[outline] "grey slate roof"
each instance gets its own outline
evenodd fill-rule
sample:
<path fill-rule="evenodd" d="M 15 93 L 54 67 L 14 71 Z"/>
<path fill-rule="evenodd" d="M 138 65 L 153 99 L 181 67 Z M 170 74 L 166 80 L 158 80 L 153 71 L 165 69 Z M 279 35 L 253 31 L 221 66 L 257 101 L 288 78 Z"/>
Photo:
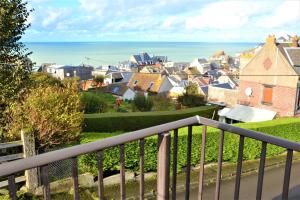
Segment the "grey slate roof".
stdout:
<path fill-rule="evenodd" d="M 129 87 L 124 84 L 111 84 L 107 86 L 106 85 L 105 92 L 106 92 L 119 96 L 123 96 L 127 90 L 128 88 Z"/>
<path fill-rule="evenodd" d="M 233 89 L 231 85 L 228 83 L 224 83 L 220 84 L 216 84 L 210 86 L 226 89 Z"/>
<path fill-rule="evenodd" d="M 291 60 L 293 65 L 296 66 L 300 66 L 300 48 L 286 48 L 286 50 Z"/>
<path fill-rule="evenodd" d="M 205 58 L 201 58 L 201 60 L 199 57 L 198 62 L 201 64 L 208 63 L 208 62 Z"/>
<path fill-rule="evenodd" d="M 204 86 L 200 87 L 200 88 L 207 97 L 208 93 L 208 86 Z"/>
<path fill-rule="evenodd" d="M 128 83 L 133 75 L 133 73 L 131 72 L 122 72 L 122 74 L 123 78 L 121 82 L 124 83 Z"/>
<path fill-rule="evenodd" d="M 300 74 L 300 47 L 294 48 L 296 47 L 290 47 L 289 44 L 285 43 L 278 43 L 277 46 L 280 51 L 298 74 Z"/>

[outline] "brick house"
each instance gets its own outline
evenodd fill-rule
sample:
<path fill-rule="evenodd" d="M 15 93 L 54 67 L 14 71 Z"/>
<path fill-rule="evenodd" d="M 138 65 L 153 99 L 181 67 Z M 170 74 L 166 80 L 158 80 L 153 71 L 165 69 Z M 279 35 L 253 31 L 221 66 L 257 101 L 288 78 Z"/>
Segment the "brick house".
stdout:
<path fill-rule="evenodd" d="M 294 116 L 300 113 L 300 84 L 299 80 L 300 70 L 300 50 L 297 36 L 293 37 L 293 44 L 285 43 L 277 43 L 275 36 L 270 36 L 266 39 L 266 43 L 263 47 L 255 56 L 240 72 L 240 78 L 238 102 L 239 104 L 262 109 L 274 111 L 280 116 Z"/>

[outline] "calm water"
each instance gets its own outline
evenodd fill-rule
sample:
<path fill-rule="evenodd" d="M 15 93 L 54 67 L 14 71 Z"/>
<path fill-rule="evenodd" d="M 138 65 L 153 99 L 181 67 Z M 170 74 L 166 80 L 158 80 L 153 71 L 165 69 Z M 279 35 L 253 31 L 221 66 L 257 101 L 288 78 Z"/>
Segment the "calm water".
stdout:
<path fill-rule="evenodd" d="M 186 42 L 85 42 L 67 43 L 61 42 L 59 43 L 24 43 L 33 53 L 30 58 L 38 65 L 45 63 L 53 63 L 69 65 L 78 65 L 82 63 L 89 64 L 96 66 L 104 64 L 116 64 L 120 61 L 128 60 L 131 55 L 141 52 L 147 52 L 151 55 L 164 55 L 168 56 L 168 59 L 174 61 L 184 61 L 191 62 L 194 58 L 201 57 L 207 58 L 215 52 L 219 50 L 223 50 L 228 54 L 234 56 L 236 53 L 255 47 L 258 43 L 204 43 L 196 42 L 198 43 Z"/>

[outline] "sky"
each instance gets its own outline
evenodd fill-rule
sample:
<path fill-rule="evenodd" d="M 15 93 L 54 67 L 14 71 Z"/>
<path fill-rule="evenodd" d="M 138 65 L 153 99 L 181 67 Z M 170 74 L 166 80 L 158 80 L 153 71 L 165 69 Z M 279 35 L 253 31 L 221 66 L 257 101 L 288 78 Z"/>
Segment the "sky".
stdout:
<path fill-rule="evenodd" d="M 300 34 L 300 0 L 28 0 L 28 8 L 35 8 L 27 20 L 31 25 L 22 40 L 26 42 L 54 42 L 121 41 L 163 41 L 198 42 L 261 42 L 270 34 L 281 35 L 286 33 L 291 35 Z"/>

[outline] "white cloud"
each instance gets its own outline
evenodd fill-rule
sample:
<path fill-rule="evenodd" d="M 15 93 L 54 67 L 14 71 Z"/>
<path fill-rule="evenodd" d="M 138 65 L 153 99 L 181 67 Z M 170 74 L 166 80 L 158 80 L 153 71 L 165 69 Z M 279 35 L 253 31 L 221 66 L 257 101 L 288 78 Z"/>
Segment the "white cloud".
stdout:
<path fill-rule="evenodd" d="M 183 18 L 185 17 L 176 16 L 172 16 L 167 18 L 163 21 L 162 27 L 168 29 L 177 27 L 183 24 L 184 24 L 185 19 Z"/>
<path fill-rule="evenodd" d="M 282 27 L 286 25 L 299 23 L 300 21 L 300 1 L 298 0 L 287 0 L 282 3 L 278 5 L 276 9 L 275 9 L 268 15 L 266 15 L 262 17 L 257 21 L 256 25 L 263 28 L 278 28 Z"/>
<path fill-rule="evenodd" d="M 268 8 L 268 5 L 266 1 L 241 1 L 221 1 L 209 4 L 204 7 L 200 10 L 200 14 L 192 17 L 187 18 L 186 23 L 186 27 L 189 29 L 202 29 L 206 28 L 219 29 L 228 29 L 239 28 L 247 24 L 252 16 L 260 12 L 264 9 Z"/>
<path fill-rule="evenodd" d="M 59 9 L 55 8 L 56 9 L 52 8 L 51 9 L 47 9 L 45 13 L 46 14 L 43 19 L 41 25 L 45 28 L 49 27 L 51 25 L 61 23 L 61 20 L 67 16 L 71 12 L 68 9 L 62 8 Z"/>

